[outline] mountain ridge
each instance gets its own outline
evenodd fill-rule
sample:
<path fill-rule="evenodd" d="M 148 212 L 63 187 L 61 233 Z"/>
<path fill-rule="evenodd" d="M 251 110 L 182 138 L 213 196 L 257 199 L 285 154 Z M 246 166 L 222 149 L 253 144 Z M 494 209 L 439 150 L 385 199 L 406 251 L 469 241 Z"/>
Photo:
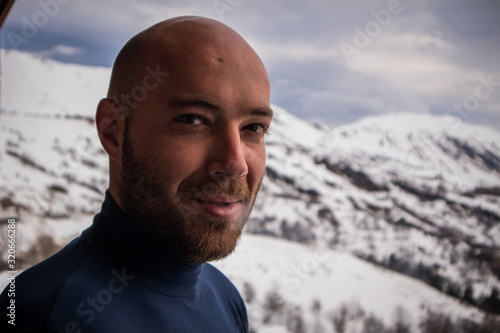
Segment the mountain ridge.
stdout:
<path fill-rule="evenodd" d="M 500 287 L 500 133 L 488 127 L 469 124 L 457 118 L 409 113 L 373 116 L 339 127 L 308 123 L 273 105 L 275 117 L 268 137 L 266 175 L 246 232 L 267 235 L 313 246 L 321 244 L 334 251 L 346 252 L 385 268 L 419 279 L 439 291 L 491 312 L 498 313 L 495 293 Z M 0 191 L 1 219 L 18 215 L 25 237 L 20 243 L 27 267 L 41 257 L 30 252 L 37 243 L 37 233 L 52 233 L 55 245 L 65 243 L 91 222 L 91 215 L 98 211 L 107 185 L 107 157 L 97 138 L 92 116 L 98 101 L 106 92 L 110 69 L 70 65 L 38 59 L 16 51 L 2 52 L 2 105 L 0 117 Z"/>

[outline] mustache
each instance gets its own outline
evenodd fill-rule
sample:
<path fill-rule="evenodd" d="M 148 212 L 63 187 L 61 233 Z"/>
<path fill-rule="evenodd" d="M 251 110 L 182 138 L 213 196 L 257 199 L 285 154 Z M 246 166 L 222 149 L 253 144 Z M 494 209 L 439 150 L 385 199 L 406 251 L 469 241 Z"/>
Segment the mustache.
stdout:
<path fill-rule="evenodd" d="M 198 199 L 205 200 L 216 197 L 226 197 L 235 198 L 245 202 L 250 201 L 250 190 L 248 184 L 243 181 L 237 181 L 229 179 L 223 180 L 213 180 L 199 184 L 191 184 L 181 185 L 179 189 L 180 192 L 189 193 Z"/>

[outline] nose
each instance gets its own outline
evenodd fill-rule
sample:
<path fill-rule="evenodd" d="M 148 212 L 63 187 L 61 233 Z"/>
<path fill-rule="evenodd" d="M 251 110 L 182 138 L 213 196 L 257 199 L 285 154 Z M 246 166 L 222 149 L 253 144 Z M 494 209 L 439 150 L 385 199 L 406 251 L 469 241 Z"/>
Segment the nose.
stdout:
<path fill-rule="evenodd" d="M 211 152 L 209 167 L 208 172 L 215 179 L 225 178 L 238 179 L 245 177 L 248 173 L 248 165 L 244 153 L 244 147 L 240 135 L 239 129 L 228 131 L 222 133 L 214 138 L 213 146 Z"/>

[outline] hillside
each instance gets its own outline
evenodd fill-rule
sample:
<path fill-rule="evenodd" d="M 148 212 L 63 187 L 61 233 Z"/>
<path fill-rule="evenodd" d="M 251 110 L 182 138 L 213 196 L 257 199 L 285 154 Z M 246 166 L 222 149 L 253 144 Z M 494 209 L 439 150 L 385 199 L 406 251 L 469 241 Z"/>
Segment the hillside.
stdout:
<path fill-rule="evenodd" d="M 407 113 L 369 117 L 349 125 L 334 128 L 320 124 L 310 124 L 294 117 L 278 106 L 273 106 L 276 116 L 267 140 L 267 173 L 243 242 L 235 255 L 218 265 L 246 293 L 255 288 L 255 301 L 248 304 L 255 322 L 265 322 L 265 300 L 269 291 L 277 291 L 288 305 L 288 317 L 298 310 L 291 305 L 300 305 L 307 323 L 328 327 L 330 333 L 332 312 L 347 303 L 352 308 L 361 307 L 389 324 L 400 305 L 414 330 L 429 311 L 440 311 L 454 318 L 467 318 L 479 323 L 482 315 L 480 309 L 500 314 L 498 294 L 500 284 L 500 133 L 488 127 L 468 124 L 455 118 Z M 26 268 L 42 259 L 77 235 L 91 223 L 92 215 L 98 211 L 107 185 L 107 158 L 98 141 L 92 118 L 98 101 L 106 93 L 110 69 L 58 63 L 15 51 L 2 52 L 2 86 L 0 124 L 0 189 L 1 221 L 14 216 L 18 221 L 18 262 Z M 266 321 L 266 326 L 284 327 L 287 315 L 278 313 Z M 352 330 L 361 331 L 362 320 L 352 315 Z M 310 312 L 310 306 L 316 300 L 320 301 L 322 311 Z M 0 252 L 4 258 L 5 238 L 0 237 Z"/>
<path fill-rule="evenodd" d="M 500 134 L 492 129 L 435 116 L 405 113 L 366 118 L 354 124 L 333 129 L 305 124 L 282 111 L 278 115 L 268 142 L 268 182 L 264 185 L 259 206 L 249 227 L 250 232 L 269 234 L 305 243 L 321 241 L 333 248 L 345 250 L 384 266 L 418 278 L 445 292 L 463 296 L 467 287 L 473 290 L 475 299 L 486 297 L 499 286 L 500 194 Z"/>

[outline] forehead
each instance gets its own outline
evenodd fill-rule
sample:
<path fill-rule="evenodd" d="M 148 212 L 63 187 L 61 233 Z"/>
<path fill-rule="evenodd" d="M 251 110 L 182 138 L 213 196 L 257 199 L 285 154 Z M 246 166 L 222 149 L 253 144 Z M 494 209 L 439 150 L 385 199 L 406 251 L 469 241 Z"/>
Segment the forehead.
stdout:
<path fill-rule="evenodd" d="M 250 60 L 245 62 L 234 58 L 227 54 L 219 53 L 213 50 L 208 50 L 195 54 L 185 54 L 177 53 L 166 58 L 160 58 L 157 63 L 152 63 L 151 68 L 161 68 L 162 72 L 168 73 L 168 77 L 160 83 L 154 93 L 158 97 L 158 102 L 165 103 L 169 100 L 180 100 L 195 99 L 207 101 L 216 105 L 230 103 L 269 105 L 270 95 L 270 86 L 266 71 L 260 61 Z"/>
<path fill-rule="evenodd" d="M 159 104 L 165 105 L 174 100 L 196 99 L 209 102 L 222 108 L 229 107 L 248 107 L 253 108 L 265 106 L 269 107 L 270 99 L 270 85 L 266 70 L 260 59 L 251 47 L 236 33 L 227 27 L 198 25 L 187 22 L 171 26 L 166 30 L 160 29 L 149 42 L 144 43 L 142 60 L 148 68 L 156 69 L 162 73 L 169 73 L 166 77 L 153 76 L 147 83 L 156 88 L 148 91 L 147 100 Z M 159 79 L 156 83 L 153 79 Z"/>

